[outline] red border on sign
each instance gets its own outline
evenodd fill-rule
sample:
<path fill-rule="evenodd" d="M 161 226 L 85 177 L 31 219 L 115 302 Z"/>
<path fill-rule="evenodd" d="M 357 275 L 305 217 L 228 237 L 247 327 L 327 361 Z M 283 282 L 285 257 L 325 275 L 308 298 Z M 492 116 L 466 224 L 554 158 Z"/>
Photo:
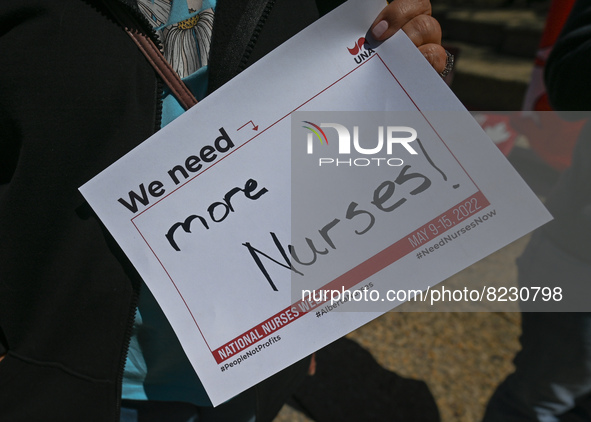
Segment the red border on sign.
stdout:
<path fill-rule="evenodd" d="M 178 293 L 212 355 L 218 364 L 235 356 L 239 353 L 294 321 L 326 302 L 306 302 L 301 300 L 291 305 L 252 328 L 217 348 L 212 350 L 180 290 L 162 262 L 136 224 L 134 220 L 217 164 L 231 155 L 283 120 L 369 62 L 377 57 L 416 108 L 468 177 L 478 190 L 476 193 L 448 210 L 370 258 L 330 282 L 318 290 L 339 290 L 343 288 L 347 290 L 390 265 L 420 247 L 413 246 L 407 238 L 413 234 L 426 228 L 431 224 L 436 224 L 439 219 L 445 216 L 449 218 L 453 210 L 471 200 L 475 200 L 483 206 L 469 215 L 474 215 L 491 204 L 487 199 L 436 130 L 405 89 L 378 53 L 376 53 L 361 64 L 322 90 L 305 102 L 267 127 L 201 172 L 190 178 L 156 202 L 135 216 L 130 220 L 167 275 Z M 453 224 L 445 229 L 441 234 L 460 224 L 463 220 L 451 220 Z"/>

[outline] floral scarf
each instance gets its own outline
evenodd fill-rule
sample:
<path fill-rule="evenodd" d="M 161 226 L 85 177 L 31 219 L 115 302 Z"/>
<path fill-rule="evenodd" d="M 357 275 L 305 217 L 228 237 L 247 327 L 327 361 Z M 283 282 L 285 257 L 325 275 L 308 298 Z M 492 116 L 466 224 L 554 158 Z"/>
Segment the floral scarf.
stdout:
<path fill-rule="evenodd" d="M 215 0 L 137 0 L 139 8 L 155 29 L 163 45 L 163 54 L 181 78 L 188 77 L 202 67 L 207 65 L 211 41 L 215 4 Z"/>

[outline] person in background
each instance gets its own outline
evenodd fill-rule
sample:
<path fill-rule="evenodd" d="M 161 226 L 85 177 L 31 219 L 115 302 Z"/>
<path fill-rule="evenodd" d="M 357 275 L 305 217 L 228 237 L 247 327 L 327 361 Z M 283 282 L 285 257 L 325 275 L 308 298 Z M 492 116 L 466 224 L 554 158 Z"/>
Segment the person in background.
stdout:
<path fill-rule="evenodd" d="M 588 123 L 583 129 L 576 144 L 571 165 L 563 174 L 545 204 L 555 219 L 536 231 L 522 256 L 518 260 L 520 286 L 544 286 L 562 289 L 562 299 L 552 303 L 523 302 L 521 348 L 515 358 L 515 369 L 497 389 L 490 400 L 483 421 L 488 422 L 540 421 L 546 422 L 591 420 L 591 414 L 585 410 L 591 397 L 591 319 L 589 295 L 591 272 L 591 128 Z M 548 59 L 545 71 L 545 82 L 551 105 L 565 117 L 586 117 L 581 111 L 591 110 L 591 85 L 588 81 L 591 70 L 591 0 L 577 0 L 567 22 Z M 569 111 L 577 111 L 576 116 L 572 115 Z M 558 136 L 554 142 L 562 141 Z"/>

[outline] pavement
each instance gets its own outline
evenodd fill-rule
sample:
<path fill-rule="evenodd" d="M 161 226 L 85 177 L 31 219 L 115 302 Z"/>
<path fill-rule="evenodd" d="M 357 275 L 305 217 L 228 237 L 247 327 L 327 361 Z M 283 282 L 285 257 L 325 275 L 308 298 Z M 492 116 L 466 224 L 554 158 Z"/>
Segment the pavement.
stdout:
<path fill-rule="evenodd" d="M 307 380 L 277 417 L 275 422 L 374 421 L 409 422 L 476 422 L 481 419 L 488 400 L 497 385 L 513 370 L 512 359 L 519 349 L 520 315 L 515 303 L 501 312 L 451 312 L 434 309 L 409 309 L 405 312 L 389 312 L 317 353 L 317 374 Z M 445 45 L 457 51 L 456 67 L 451 89 L 470 110 L 519 110 L 530 78 L 534 56 L 544 25 L 548 1 L 538 1 L 528 8 L 525 1 L 515 0 L 510 7 L 500 7 L 505 0 L 434 0 L 434 14 L 442 25 Z M 516 260 L 527 243 L 527 235 L 445 281 L 445 286 L 497 285 L 516 286 Z M 522 139 L 509 156 L 510 161 L 537 194 L 543 199 L 556 179 L 557 173 L 542 163 L 528 147 L 527 140 Z"/>

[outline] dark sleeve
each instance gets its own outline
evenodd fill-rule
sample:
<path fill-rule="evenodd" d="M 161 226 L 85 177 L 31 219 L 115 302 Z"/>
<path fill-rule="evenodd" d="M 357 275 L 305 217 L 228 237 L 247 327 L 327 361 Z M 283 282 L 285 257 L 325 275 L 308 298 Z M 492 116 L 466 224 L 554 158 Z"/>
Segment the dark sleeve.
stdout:
<path fill-rule="evenodd" d="M 316 2 L 320 16 L 322 16 L 329 12 L 340 5 L 346 1 L 344 0 L 316 0 Z"/>
<path fill-rule="evenodd" d="M 8 350 L 5 337 L 1 327 L 0 328 L 0 356 L 2 356 L 6 354 Z"/>
<path fill-rule="evenodd" d="M 21 145 L 18 135 L 19 130 L 18 125 L 10 116 L 10 101 L 6 99 L 7 95 L 4 92 L 0 100 L 0 196 L 8 183 L 12 178 L 20 152 Z M 8 38 L 3 35 L 8 34 L 21 24 L 24 19 L 19 13 L 2 13 L 0 16 L 0 51 L 6 54 L 4 47 L 3 39 Z M 8 60 L 2 59 L 5 63 Z"/>
<path fill-rule="evenodd" d="M 545 71 L 545 81 L 550 101 L 554 109 L 562 111 L 572 111 L 591 110 L 591 84 L 589 80 L 591 76 L 591 0 L 578 0 L 575 5 L 566 24 L 549 57 Z"/>

